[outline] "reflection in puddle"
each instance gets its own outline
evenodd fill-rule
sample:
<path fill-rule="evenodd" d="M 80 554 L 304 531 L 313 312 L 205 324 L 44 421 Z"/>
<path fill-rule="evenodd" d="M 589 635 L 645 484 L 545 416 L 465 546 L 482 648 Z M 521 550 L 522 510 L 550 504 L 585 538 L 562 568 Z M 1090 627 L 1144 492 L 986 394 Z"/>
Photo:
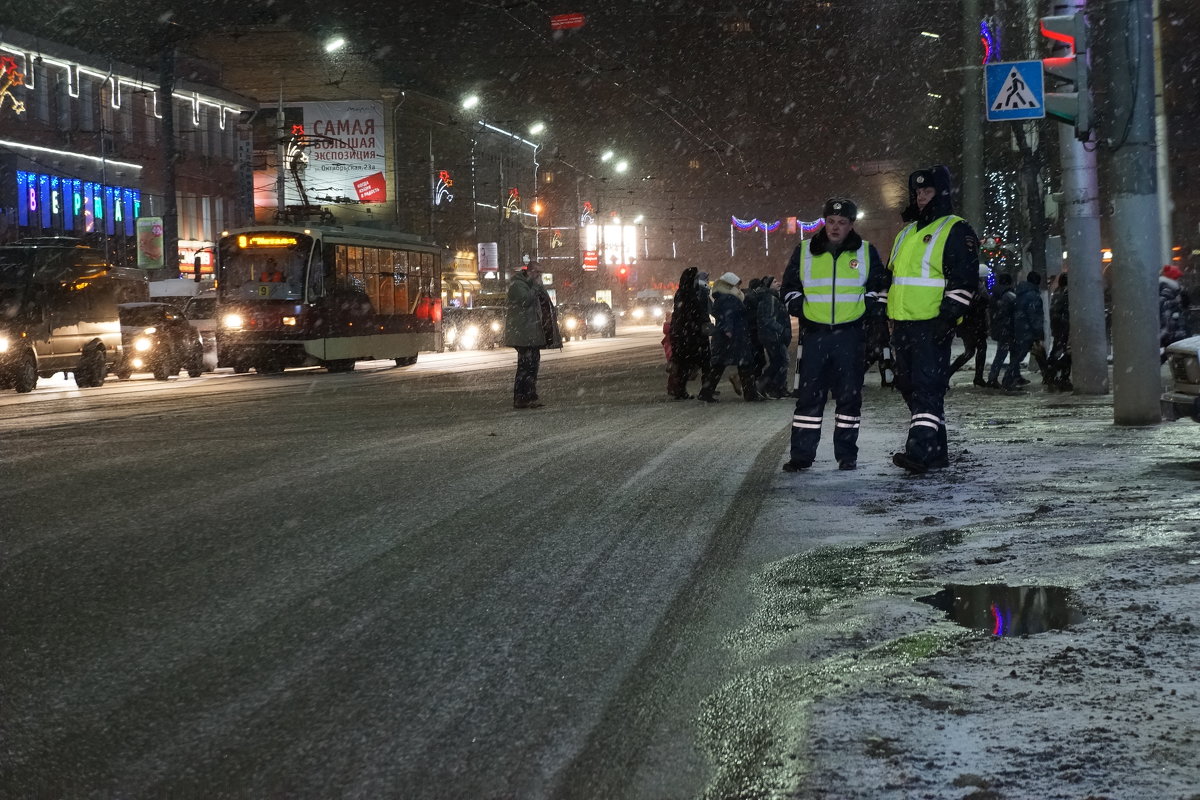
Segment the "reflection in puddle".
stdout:
<path fill-rule="evenodd" d="M 1043 586 L 1009 586 L 1001 584 L 983 584 L 977 585 L 947 584 L 941 592 L 916 599 L 947 612 L 947 618 L 965 627 L 990 631 L 994 636 L 1019 636 L 1066 628 L 1083 622 L 1083 615 L 1072 603 L 1072 591 L 1061 587 Z"/>

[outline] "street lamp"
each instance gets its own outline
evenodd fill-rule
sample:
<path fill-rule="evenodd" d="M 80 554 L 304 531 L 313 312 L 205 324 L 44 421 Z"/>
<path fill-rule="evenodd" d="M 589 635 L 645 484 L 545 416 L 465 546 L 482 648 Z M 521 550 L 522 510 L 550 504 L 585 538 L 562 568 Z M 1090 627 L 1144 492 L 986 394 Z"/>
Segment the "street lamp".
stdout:
<path fill-rule="evenodd" d="M 529 128 L 529 134 L 535 136 L 540 134 L 544 132 L 546 128 L 545 124 L 540 121 L 532 123 Z"/>
<path fill-rule="evenodd" d="M 474 93 L 463 98 L 461 102 L 461 107 L 466 110 L 472 109 L 478 106 L 480 102 L 480 97 Z"/>
<path fill-rule="evenodd" d="M 326 42 L 324 49 L 326 53 L 332 53 L 343 48 L 347 43 L 344 37 L 336 36 Z"/>

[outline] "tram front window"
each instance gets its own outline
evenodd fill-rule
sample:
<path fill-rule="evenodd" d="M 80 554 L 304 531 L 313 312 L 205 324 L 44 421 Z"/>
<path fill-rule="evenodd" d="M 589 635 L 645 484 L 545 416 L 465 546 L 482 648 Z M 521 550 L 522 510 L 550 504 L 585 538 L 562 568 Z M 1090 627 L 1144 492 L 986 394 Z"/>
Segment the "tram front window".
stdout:
<path fill-rule="evenodd" d="M 274 246 L 239 245 L 236 239 L 223 252 L 223 277 L 221 283 L 222 293 L 229 297 L 244 299 L 274 299 L 303 300 L 303 295 L 306 266 L 310 249 L 310 242 L 302 238 L 297 241 L 293 244 Z"/>

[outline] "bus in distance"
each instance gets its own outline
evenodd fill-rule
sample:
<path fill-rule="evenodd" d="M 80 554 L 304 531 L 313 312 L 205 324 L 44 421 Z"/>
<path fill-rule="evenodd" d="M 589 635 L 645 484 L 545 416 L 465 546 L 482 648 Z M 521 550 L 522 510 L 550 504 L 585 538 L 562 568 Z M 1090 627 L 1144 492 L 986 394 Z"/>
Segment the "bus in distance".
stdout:
<path fill-rule="evenodd" d="M 414 235 L 377 229 L 342 226 L 284 226 L 239 229 L 222 234 L 218 247 L 217 280 L 217 366 L 232 367 L 235 372 L 275 373 L 289 367 L 323 366 L 331 372 L 352 371 L 357 360 L 392 359 L 402 367 L 416 362 L 418 352 L 436 350 L 440 323 L 440 284 L 442 249 Z"/>

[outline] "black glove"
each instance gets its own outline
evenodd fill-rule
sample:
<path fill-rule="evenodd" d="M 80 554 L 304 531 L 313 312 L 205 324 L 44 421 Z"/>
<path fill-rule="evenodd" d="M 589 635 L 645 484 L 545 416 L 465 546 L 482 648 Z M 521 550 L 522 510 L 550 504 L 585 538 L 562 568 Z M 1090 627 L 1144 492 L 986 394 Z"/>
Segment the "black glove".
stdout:
<path fill-rule="evenodd" d="M 796 317 L 802 317 L 804 300 L 803 296 L 799 296 L 787 302 L 787 308 L 789 315 Z"/>
<path fill-rule="evenodd" d="M 934 327 L 934 335 L 936 340 L 940 341 L 948 339 L 952 337 L 957 324 L 957 317 L 956 317 L 944 311 L 935 320 L 937 324 Z"/>

